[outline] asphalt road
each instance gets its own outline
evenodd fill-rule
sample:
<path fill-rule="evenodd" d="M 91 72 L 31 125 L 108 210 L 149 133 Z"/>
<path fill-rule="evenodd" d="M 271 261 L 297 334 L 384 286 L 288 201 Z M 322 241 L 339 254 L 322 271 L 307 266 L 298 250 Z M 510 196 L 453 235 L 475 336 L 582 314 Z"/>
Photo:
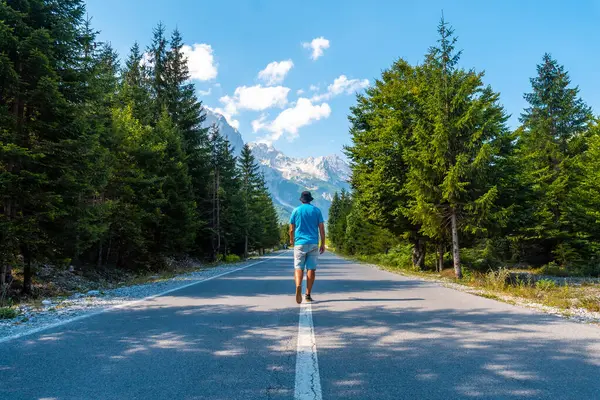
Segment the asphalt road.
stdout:
<path fill-rule="evenodd" d="M 314 399 L 600 399 L 600 329 L 441 287 L 437 285 L 350 263 L 332 255 L 323 256 L 313 295 L 312 318 L 318 363 L 319 393 L 312 393 Z M 304 309 L 295 304 L 291 253 L 278 258 L 126 308 L 119 309 L 1 344 L 0 349 L 0 399 L 144 399 L 294 399 L 297 375 L 307 371 L 296 371 L 296 359 L 299 352 L 299 316 Z"/>

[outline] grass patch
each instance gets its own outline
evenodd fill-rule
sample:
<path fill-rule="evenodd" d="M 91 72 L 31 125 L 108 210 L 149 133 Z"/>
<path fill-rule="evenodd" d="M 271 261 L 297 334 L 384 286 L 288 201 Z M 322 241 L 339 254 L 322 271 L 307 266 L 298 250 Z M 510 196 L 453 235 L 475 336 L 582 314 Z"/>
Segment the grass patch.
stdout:
<path fill-rule="evenodd" d="M 0 320 L 5 319 L 10 319 L 14 318 L 18 316 L 18 313 L 14 308 L 10 307 L 1 307 L 0 310 Z"/>
<path fill-rule="evenodd" d="M 482 293 L 478 295 L 481 297 L 482 297 L 494 300 L 500 300 L 502 299 L 498 296 L 494 294 L 490 293 Z"/>

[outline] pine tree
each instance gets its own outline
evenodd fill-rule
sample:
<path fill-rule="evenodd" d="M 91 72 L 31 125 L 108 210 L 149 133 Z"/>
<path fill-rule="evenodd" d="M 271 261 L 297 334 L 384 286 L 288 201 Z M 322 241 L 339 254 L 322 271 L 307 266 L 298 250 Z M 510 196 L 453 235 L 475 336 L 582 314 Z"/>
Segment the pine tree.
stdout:
<path fill-rule="evenodd" d="M 87 173 L 93 156 L 98 148 L 96 136 L 86 129 L 78 115 L 80 105 L 88 100 L 89 92 L 85 90 L 87 76 L 80 61 L 85 53 L 86 35 L 83 19 L 84 7 L 81 0 L 70 0 L 59 3 L 49 3 L 38 0 L 26 2 L 0 3 L 2 39 L 2 72 L 3 76 L 1 104 L 1 148 L 0 161 L 3 172 L 3 224 L 12 236 L 6 254 L 11 257 L 21 254 L 24 260 L 24 293 L 31 293 L 31 279 L 35 263 L 50 258 L 54 259 L 77 254 L 66 254 L 64 239 L 66 221 L 77 217 L 78 202 L 94 191 L 93 180 Z M 87 168 L 82 168 L 82 159 Z"/>
<path fill-rule="evenodd" d="M 256 190 L 257 194 L 254 199 L 254 203 L 251 208 L 253 213 L 256 217 L 255 226 L 256 239 L 255 247 L 262 254 L 266 248 L 271 248 L 277 245 L 279 241 L 279 233 L 277 213 L 270 195 L 268 191 L 264 177 L 261 173 L 258 177 L 257 187 Z"/>
<path fill-rule="evenodd" d="M 248 257 L 249 248 L 255 244 L 250 242 L 256 239 L 250 235 L 255 233 L 255 228 L 257 228 L 256 214 L 252 213 L 252 208 L 260 194 L 260 181 L 259 168 L 251 151 L 250 147 L 246 144 L 242 150 L 238 162 L 238 168 L 240 173 L 241 185 L 241 197 L 242 205 L 241 216 L 239 224 L 244 236 L 244 257 Z"/>
<path fill-rule="evenodd" d="M 109 222 L 110 227 L 105 257 L 107 261 L 113 262 L 120 267 L 131 266 L 150 261 L 152 251 L 155 245 L 154 233 L 160 224 L 161 214 L 157 212 L 164 203 L 164 196 L 160 189 L 161 179 L 153 170 L 160 162 L 159 143 L 151 127 L 143 125 L 134 116 L 133 106 L 130 105 L 124 108 L 120 107 L 113 109 L 112 126 L 113 141 L 111 145 L 111 151 L 114 155 L 114 162 L 105 196 L 112 204 Z"/>
<path fill-rule="evenodd" d="M 190 75 L 186 57 L 183 52 L 183 40 L 179 31 L 175 30 L 172 35 L 170 45 L 170 49 L 167 55 L 165 70 L 165 84 L 167 92 L 166 96 L 167 100 L 166 105 L 172 120 L 179 130 L 183 137 L 186 153 L 191 154 L 199 147 L 206 145 L 208 128 L 202 128 L 202 124 L 205 119 L 202 104 L 196 97 L 194 85 L 190 81 Z"/>
<path fill-rule="evenodd" d="M 337 235 L 336 225 L 338 224 L 340 218 L 341 210 L 340 198 L 338 192 L 335 192 L 330 206 L 327 224 L 327 230 L 329 242 L 334 246 L 332 247 L 338 248 L 340 243 L 340 239 Z"/>
<path fill-rule="evenodd" d="M 333 219 L 331 219 L 331 213 L 328 221 L 328 236 L 331 242 L 338 251 L 345 251 L 347 250 L 345 246 L 347 242 L 346 239 L 347 219 L 352 209 L 352 200 L 350 194 L 344 189 L 342 189 L 341 193 L 338 197 L 337 192 L 334 196 L 334 202 L 332 202 L 333 212 Z"/>
<path fill-rule="evenodd" d="M 143 62 L 143 56 L 137 43 L 134 43 L 131 49 L 122 74 L 122 85 L 119 92 L 120 104 L 132 106 L 133 116 L 144 125 L 150 125 L 153 119 L 152 108 L 152 103 L 150 95 L 150 68 L 148 64 Z"/>
<path fill-rule="evenodd" d="M 585 135 L 592 117 L 589 109 L 578 95 L 578 87 L 571 88 L 568 73 L 549 54 L 545 54 L 542 63 L 537 68 L 538 75 L 531 79 L 532 92 L 524 95 L 530 105 L 521 116 L 522 127 L 518 140 L 518 151 L 521 173 L 520 178 L 528 197 L 526 203 L 528 207 L 523 214 L 526 219 L 522 231 L 522 238 L 530 244 L 530 250 L 538 253 L 542 258 L 542 262 L 550 260 L 546 257 L 551 254 L 565 262 L 576 256 L 576 232 L 573 232 L 570 211 L 569 194 L 577 184 L 576 160 L 585 149 Z"/>
<path fill-rule="evenodd" d="M 414 120 L 418 106 L 416 98 L 416 69 L 409 65 L 405 60 L 399 59 L 362 95 L 357 95 L 357 105 L 352 108 L 350 118 L 353 145 L 345 149 L 352 162 L 352 183 L 354 200 L 359 208 L 365 210 L 364 215 L 369 222 L 388 230 L 397 236 L 405 237 L 413 244 L 413 265 L 420 269 L 424 268 L 426 244 L 426 239 L 420 231 L 421 224 L 407 217 L 406 207 L 410 199 L 406 186 L 408 170 L 407 150 L 413 143 Z M 331 235 L 338 234 L 332 230 Z"/>
<path fill-rule="evenodd" d="M 235 240 L 242 237 L 238 223 L 236 212 L 241 209 L 239 182 L 237 174 L 236 161 L 229 142 L 222 137 L 217 126 L 213 125 L 210 129 L 209 136 L 211 156 L 210 165 L 211 170 L 208 191 L 212 200 L 211 232 L 212 258 L 216 260 L 219 254 L 226 255 L 229 249 L 235 246 Z"/>
<path fill-rule="evenodd" d="M 172 35 L 166 61 L 165 71 L 166 105 L 168 111 L 183 140 L 184 151 L 186 155 L 188 171 L 191 178 L 195 201 L 199 232 L 197 241 L 202 242 L 206 236 L 202 234 L 205 230 L 210 210 L 206 185 L 210 173 L 209 162 L 208 128 L 203 128 L 202 124 L 206 118 L 202 104 L 196 97 L 194 85 L 190 81 L 190 77 L 187 59 L 183 51 L 183 40 L 180 33 L 176 28 Z M 206 247 L 202 243 L 197 243 L 198 248 Z"/>
<path fill-rule="evenodd" d="M 150 82 L 153 104 L 152 108 L 153 114 L 153 121 L 156 122 L 159 120 L 164 109 L 168 109 L 169 91 L 167 79 L 168 59 L 168 44 L 165 35 L 165 26 L 160 22 L 153 31 L 153 37 L 152 42 L 147 52 L 149 57 L 148 68 L 149 68 Z"/>
<path fill-rule="evenodd" d="M 406 213 L 416 223 L 421 224 L 421 231 L 431 238 L 438 238 L 443 235 L 443 230 L 448 226 L 451 233 L 455 273 L 458 278 L 462 277 L 459 240 L 460 232 L 475 234 L 485 233 L 486 223 L 494 217 L 498 188 L 488 179 L 489 171 L 493 169 L 493 159 L 498 150 L 498 143 L 507 134 L 505 126 L 506 116 L 498 101 L 499 95 L 481 83 L 483 74 L 459 69 L 457 65 L 461 54 L 455 50 L 456 39 L 443 18 L 438 29 L 440 36 L 437 46 L 430 49 L 423 66 L 418 68 L 416 93 L 418 109 L 414 127 L 414 144 L 409 147 L 407 157 L 409 168 L 406 187 L 412 198 Z"/>
<path fill-rule="evenodd" d="M 158 253 L 177 254 L 189 251 L 194 241 L 196 232 L 195 204 L 182 141 L 178 131 L 173 124 L 169 115 L 164 111 L 162 116 L 154 129 L 156 137 L 161 147 L 161 161 L 156 172 L 162 181 L 160 190 L 164 195 L 164 205 L 160 208 L 163 218 L 156 232 L 157 247 Z"/>
<path fill-rule="evenodd" d="M 578 232 L 578 237 L 586 241 L 584 249 L 588 260 L 588 264 L 593 264 L 593 259 L 598 260 L 600 256 L 600 185 L 597 183 L 600 182 L 600 124 L 597 120 L 594 125 L 590 130 L 588 142 L 587 143 L 588 147 L 584 154 L 579 158 L 577 167 L 580 172 L 580 178 L 577 186 L 570 194 L 568 202 L 572 205 L 572 209 L 573 217 L 572 221 L 574 230 Z M 596 271 L 597 275 L 600 271 Z"/>
<path fill-rule="evenodd" d="M 82 263 L 88 261 L 96 261 L 97 265 L 102 265 L 103 243 L 107 236 L 110 207 L 110 203 L 105 197 L 105 192 L 114 159 L 110 153 L 110 146 L 112 142 L 112 110 L 115 106 L 118 88 L 118 56 L 109 44 L 95 41 L 95 33 L 91 27 L 91 20 L 87 19 L 84 25 L 84 47 L 79 70 L 83 77 L 82 91 L 85 95 L 86 100 L 78 105 L 77 120 L 89 139 L 79 149 L 79 163 L 76 170 L 82 184 L 77 197 L 72 199 L 72 210 L 69 214 L 69 218 L 62 220 L 65 224 L 61 229 L 66 233 L 61 239 L 64 243 L 72 245 L 71 254 L 74 263 Z"/>

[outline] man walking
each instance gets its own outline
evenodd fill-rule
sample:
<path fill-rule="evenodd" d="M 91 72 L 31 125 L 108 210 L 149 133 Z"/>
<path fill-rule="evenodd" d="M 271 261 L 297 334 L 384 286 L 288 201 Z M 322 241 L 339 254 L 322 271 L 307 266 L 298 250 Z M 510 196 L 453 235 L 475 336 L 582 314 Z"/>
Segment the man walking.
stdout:
<path fill-rule="evenodd" d="M 290 240 L 291 244 L 294 248 L 294 260 L 296 291 L 296 301 L 299 305 L 302 301 L 302 281 L 304 274 L 304 269 L 307 269 L 307 288 L 305 296 L 305 301 L 312 302 L 311 291 L 315 280 L 317 263 L 319 254 L 323 254 L 325 250 L 325 233 L 323 216 L 320 209 L 310 204 L 313 200 L 310 192 L 304 191 L 301 195 L 300 200 L 303 204 L 295 209 L 292 213 L 290 219 Z M 320 248 L 319 245 L 319 232 L 321 237 Z"/>

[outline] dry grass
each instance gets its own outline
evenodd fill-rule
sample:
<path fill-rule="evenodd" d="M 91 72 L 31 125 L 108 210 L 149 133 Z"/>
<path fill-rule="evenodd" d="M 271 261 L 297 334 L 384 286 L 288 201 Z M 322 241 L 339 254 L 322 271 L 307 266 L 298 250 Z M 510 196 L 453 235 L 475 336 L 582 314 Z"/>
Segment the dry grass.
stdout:
<path fill-rule="evenodd" d="M 553 280 L 543 279 L 536 282 L 526 281 L 521 281 L 513 275 L 516 271 L 505 269 L 484 273 L 472 272 L 465 269 L 463 279 L 455 279 L 454 269 L 445 269 L 441 272 L 427 271 L 417 271 L 413 269 L 383 264 L 377 260 L 366 257 L 361 257 L 357 260 L 377 265 L 386 270 L 406 275 L 438 280 L 455 283 L 477 289 L 475 294 L 488 298 L 513 303 L 519 299 L 560 309 L 567 313 L 571 310 L 582 309 L 594 312 L 600 312 L 600 284 L 564 285 L 557 285 Z"/>

